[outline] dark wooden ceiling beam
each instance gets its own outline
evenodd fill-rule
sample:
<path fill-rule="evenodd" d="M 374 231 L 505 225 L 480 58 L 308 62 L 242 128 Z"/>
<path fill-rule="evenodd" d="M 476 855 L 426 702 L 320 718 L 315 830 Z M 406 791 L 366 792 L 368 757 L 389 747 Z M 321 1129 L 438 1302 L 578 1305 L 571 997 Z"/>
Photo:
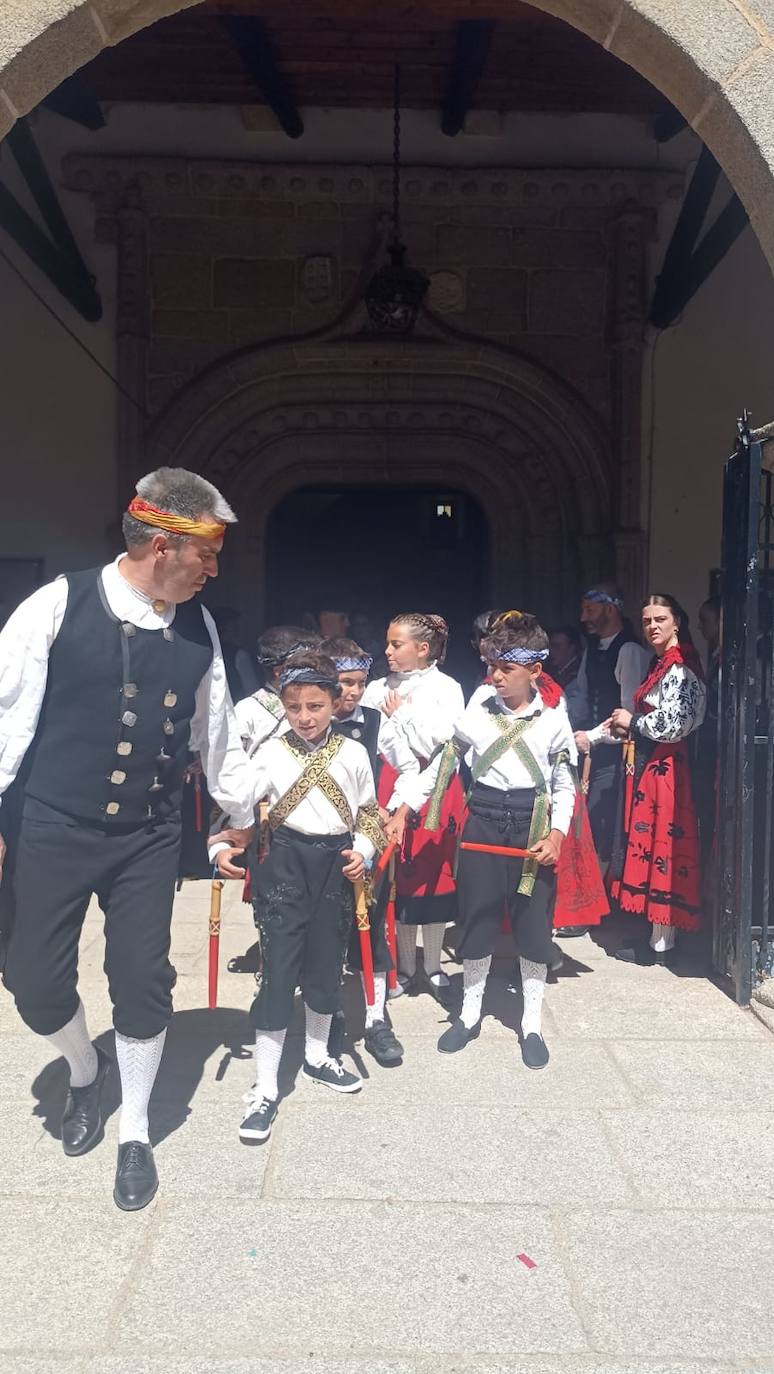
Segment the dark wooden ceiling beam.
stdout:
<path fill-rule="evenodd" d="M 291 84 L 279 66 L 268 30 L 262 19 L 248 15 L 231 15 L 225 14 L 220 17 L 220 22 L 229 34 L 249 75 L 263 98 L 275 115 L 283 131 L 291 138 L 296 139 L 302 136 L 304 127 Z"/>
<path fill-rule="evenodd" d="M 453 138 L 463 129 L 466 116 L 471 107 L 488 58 L 495 26 L 492 20 L 464 20 L 457 24 L 455 32 L 454 51 L 448 86 L 442 110 L 441 126 L 443 133 Z"/>

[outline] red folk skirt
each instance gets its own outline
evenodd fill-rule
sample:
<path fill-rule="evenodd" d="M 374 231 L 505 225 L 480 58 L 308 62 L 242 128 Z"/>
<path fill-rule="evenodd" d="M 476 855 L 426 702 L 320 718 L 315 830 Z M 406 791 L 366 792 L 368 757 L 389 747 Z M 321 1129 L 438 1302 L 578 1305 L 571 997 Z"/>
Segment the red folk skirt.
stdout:
<path fill-rule="evenodd" d="M 649 921 L 695 932 L 700 926 L 700 868 L 698 826 L 692 791 L 687 740 L 675 742 L 656 745 L 635 781 L 622 872 L 610 889 L 622 910 L 644 915 Z"/>
<path fill-rule="evenodd" d="M 573 821 L 563 843 L 557 868 L 557 884 L 554 914 L 554 927 L 598 925 L 609 912 L 610 908 L 592 836 L 585 799 L 579 792 L 576 799 Z"/>
<path fill-rule="evenodd" d="M 404 923 L 413 924 L 451 923 L 456 917 L 456 885 L 454 875 L 458 836 L 465 819 L 464 795 L 459 775 L 455 774 L 446 791 L 441 808 L 440 829 L 429 833 L 424 826 L 430 802 L 425 803 L 413 826 L 407 823 L 403 844 L 396 869 L 396 918 Z M 398 774 L 389 764 L 383 762 L 377 790 L 379 805 L 386 806 L 392 795 Z"/>

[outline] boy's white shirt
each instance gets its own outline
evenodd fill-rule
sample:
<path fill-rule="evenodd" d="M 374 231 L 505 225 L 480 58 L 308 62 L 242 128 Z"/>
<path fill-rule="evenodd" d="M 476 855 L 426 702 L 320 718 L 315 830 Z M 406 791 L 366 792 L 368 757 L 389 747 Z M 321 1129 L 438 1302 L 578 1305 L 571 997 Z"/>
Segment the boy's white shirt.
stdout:
<path fill-rule="evenodd" d="M 249 761 L 253 774 L 253 803 L 267 800 L 271 806 L 282 797 L 303 773 L 303 764 L 278 736 L 265 741 Z M 357 742 L 339 735 L 342 742 L 327 771 L 344 793 L 354 819 L 363 806 L 374 805 L 376 801 L 373 774 L 366 749 Z M 301 834 L 342 835 L 347 833 L 346 826 L 335 807 L 324 795 L 320 788 L 315 787 L 294 809 L 283 824 Z M 361 832 L 355 831 L 352 846 L 369 864 L 375 855 L 374 844 Z M 214 862 L 218 853 L 230 847 L 226 842 L 220 842 L 209 847 L 210 862 Z M 331 735 L 329 731 L 318 744 L 305 746 L 310 754 L 321 749 Z"/>
<path fill-rule="evenodd" d="M 495 696 L 505 716 L 511 721 L 523 716 L 534 716 L 535 720 L 523 737 L 546 782 L 551 802 L 551 825 L 565 835 L 569 832 L 576 800 L 575 781 L 570 767 L 577 764 L 577 750 L 564 699 L 555 707 L 544 706 L 538 692 L 520 711 L 513 711 L 499 698 L 493 685 L 485 683 L 476 689 L 464 711 L 446 738 L 455 736 L 469 747 L 465 760 L 472 764 L 500 734 L 492 713 L 486 709 L 485 702 Z M 513 750 L 509 749 L 478 781 L 485 785 L 504 790 L 535 787 L 532 778 Z M 549 756 L 563 751 L 568 753 L 570 763 L 552 763 Z"/>
<path fill-rule="evenodd" d="M 278 718 L 262 703 L 257 694 L 252 694 L 235 704 L 234 709 L 243 746 L 249 755 L 253 755 L 259 746 L 268 738 L 286 733 L 290 726 L 286 717 Z"/>
<path fill-rule="evenodd" d="M 386 809 L 391 812 L 406 803 L 412 811 L 419 811 L 432 792 L 440 764 L 439 748 L 453 733 L 454 724 L 464 711 L 464 697 L 460 685 L 435 665 L 409 673 L 392 673 L 368 684 L 361 704 L 382 710 L 387 694 L 394 690 L 404 701 L 389 718 L 383 712 L 379 738 L 379 748 L 385 760 L 400 774 Z"/>

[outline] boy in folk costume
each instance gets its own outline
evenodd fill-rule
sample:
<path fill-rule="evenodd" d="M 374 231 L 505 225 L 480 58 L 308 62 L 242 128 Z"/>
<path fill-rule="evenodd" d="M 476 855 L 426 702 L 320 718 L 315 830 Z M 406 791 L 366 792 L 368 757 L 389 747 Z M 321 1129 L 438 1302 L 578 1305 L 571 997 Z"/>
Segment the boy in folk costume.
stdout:
<path fill-rule="evenodd" d="M 541 1033 L 541 1011 L 548 964 L 551 958 L 551 934 L 556 885 L 556 865 L 572 819 L 576 795 L 572 769 L 577 757 L 568 715 L 562 706 L 546 707 L 537 686 L 548 651 L 548 637 L 532 615 L 522 615 L 511 624 L 500 622 L 483 645 L 495 694 L 472 700 L 455 729 L 455 744 L 470 760 L 473 782 L 462 842 L 529 850 L 534 858 L 522 859 L 461 849 L 458 870 L 457 956 L 463 963 L 464 998 L 460 1017 L 442 1034 L 437 1048 L 446 1053 L 458 1052 L 478 1033 L 485 987 L 505 908 L 508 912 L 520 963 L 524 1004 L 522 1024 L 522 1057 L 528 1068 L 543 1068 L 550 1058 Z M 452 752 L 446 749 L 442 760 L 439 789 Z"/>
<path fill-rule="evenodd" d="M 340 692 L 335 665 L 325 656 L 311 652 L 288 659 L 278 685 L 290 729 L 266 742 L 252 759 L 255 801 L 268 796 L 272 840 L 268 856 L 256 871 L 256 911 L 263 956 L 262 978 L 249 1016 L 256 1031 L 256 1081 L 239 1134 L 247 1144 L 267 1139 L 279 1106 L 278 1071 L 297 986 L 301 988 L 305 1006 L 306 1030 L 304 1076 L 343 1094 L 359 1091 L 362 1080 L 329 1054 L 328 1043 L 332 1015 L 338 1007 L 341 968 L 353 917 L 353 884 L 360 881 L 378 849 L 384 846 L 370 764 L 363 746 L 331 731 L 333 709 Z M 224 877 L 240 875 L 232 860 L 241 850 L 215 842 L 210 851 Z"/>
<path fill-rule="evenodd" d="M 460 780 L 455 775 L 443 798 L 439 828 L 432 834 L 425 827 L 426 809 L 440 763 L 440 749 L 465 707 L 460 684 L 440 670 L 446 651 L 449 630 L 443 617 L 421 613 L 402 613 L 394 616 L 388 628 L 386 654 L 389 670 L 387 676 L 369 683 L 363 698 L 364 705 L 378 708 L 383 716 L 379 740 L 383 763 L 378 790 L 379 803 L 391 816 L 385 828 L 388 839 L 398 841 L 401 857 L 397 867 L 397 906 L 398 986 L 392 996 L 417 988 L 416 950 L 418 925 L 422 925 L 425 976 L 435 996 L 449 986 L 449 978 L 439 968 L 445 928 L 457 916 L 454 874 L 456 836 L 465 808 Z"/>
<path fill-rule="evenodd" d="M 379 710 L 361 705 L 372 663 L 371 657 L 352 639 L 337 638 L 323 641 L 319 649 L 332 660 L 337 671 L 341 694 L 334 705 L 333 730 L 363 745 L 368 753 L 375 779 L 380 774 L 379 741 L 382 718 Z M 371 941 L 374 975 L 374 1005 L 366 1007 L 364 1046 L 383 1067 L 392 1067 L 402 1063 L 403 1049 L 386 1017 L 387 974 L 393 966 L 385 934 L 385 907 L 382 903 L 371 911 Z M 334 1016 L 329 1047 L 333 1053 L 338 1052 L 343 1042 L 345 1024 L 343 1011 L 337 1011 Z M 353 926 L 348 949 L 348 964 L 362 973 L 361 954 L 357 932 Z"/>
<path fill-rule="evenodd" d="M 297 626 L 285 625 L 270 628 L 259 637 L 257 647 L 257 662 L 265 678 L 264 685 L 255 692 L 235 703 L 235 711 L 244 747 L 249 754 L 253 754 L 262 742 L 285 729 L 285 712 L 279 694 L 279 682 L 285 661 L 294 653 L 314 650 L 319 644 L 319 635 Z"/>

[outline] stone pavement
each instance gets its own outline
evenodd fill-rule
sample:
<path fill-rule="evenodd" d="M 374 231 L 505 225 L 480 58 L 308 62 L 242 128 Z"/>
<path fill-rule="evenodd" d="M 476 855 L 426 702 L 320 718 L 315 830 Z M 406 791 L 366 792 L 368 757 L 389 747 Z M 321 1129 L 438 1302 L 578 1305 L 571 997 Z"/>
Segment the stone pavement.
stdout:
<path fill-rule="evenodd" d="M 177 901 L 172 944 L 178 972 L 177 1009 L 151 1111 L 162 1189 L 144 1213 L 124 1216 L 111 1203 L 118 1090 L 113 1076 L 106 1141 L 84 1159 L 66 1160 L 56 1137 L 67 1082 L 63 1063 L 19 1024 L 8 995 L 0 994 L 0 1168 L 0 1370 L 5 1374 L 466 1374 L 689 1374 L 774 1367 L 774 1036 L 701 976 L 621 965 L 587 937 L 564 944 L 572 957 L 546 997 L 545 1033 L 553 1058 L 542 1074 L 523 1069 L 515 1038 L 520 999 L 507 991 L 508 960 L 498 961 L 481 1037 L 458 1056 L 444 1059 L 434 1048 L 445 1014 L 427 995 L 393 1003 L 394 1023 L 407 1051 L 403 1068 L 386 1072 L 352 1048 L 369 1081 L 356 1098 L 338 1098 L 296 1076 L 302 1054 L 300 1017 L 287 1044 L 284 1104 L 268 1146 L 245 1149 L 236 1139 L 241 1095 L 253 1081 L 245 1015 L 253 979 L 225 972 L 226 960 L 251 942 L 253 926 L 233 884 L 225 893 L 219 1010 L 202 1009 L 206 991 L 208 884 L 187 883 Z M 92 1031 L 112 1051 L 98 911 L 84 932 L 81 985 Z M 351 1027 L 360 1035 L 353 994 Z"/>

